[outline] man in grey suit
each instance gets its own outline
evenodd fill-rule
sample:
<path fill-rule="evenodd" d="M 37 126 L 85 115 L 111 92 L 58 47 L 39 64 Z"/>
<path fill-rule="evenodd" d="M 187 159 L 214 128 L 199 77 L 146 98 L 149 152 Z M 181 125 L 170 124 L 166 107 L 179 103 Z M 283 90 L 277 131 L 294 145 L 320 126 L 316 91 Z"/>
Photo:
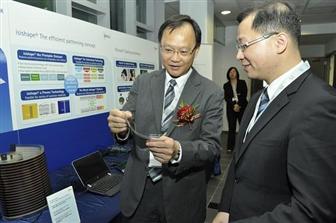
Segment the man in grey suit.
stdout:
<path fill-rule="evenodd" d="M 206 191 L 208 168 L 220 151 L 220 138 L 222 130 L 223 106 L 224 95 L 222 89 L 211 81 L 201 76 L 192 66 L 201 42 L 201 31 L 196 22 L 188 16 L 179 15 L 171 18 L 164 22 L 160 28 L 158 37 L 160 45 L 162 63 L 165 69 L 137 77 L 131 90 L 127 102 L 122 110 L 113 109 L 108 117 L 109 127 L 119 141 L 127 140 L 132 133 L 134 141 L 134 148 L 130 153 L 121 189 L 121 210 L 126 222 L 147 223 L 203 223 L 206 216 Z M 151 134 L 162 135 L 158 137 L 146 139 Z"/>
<path fill-rule="evenodd" d="M 230 166 L 219 207 L 219 212 L 212 223 L 225 223 L 229 222 L 242 223 L 336 223 L 336 217 L 336 111 L 336 90 L 312 74 L 309 63 L 302 61 L 298 45 L 300 34 L 300 20 L 291 6 L 287 3 L 275 2 L 254 9 L 245 11 L 237 17 L 239 24 L 237 33 L 238 49 L 237 58 L 241 63 L 250 78 L 264 80 L 267 84 L 266 88 L 252 96 L 244 114 L 233 159 Z"/>

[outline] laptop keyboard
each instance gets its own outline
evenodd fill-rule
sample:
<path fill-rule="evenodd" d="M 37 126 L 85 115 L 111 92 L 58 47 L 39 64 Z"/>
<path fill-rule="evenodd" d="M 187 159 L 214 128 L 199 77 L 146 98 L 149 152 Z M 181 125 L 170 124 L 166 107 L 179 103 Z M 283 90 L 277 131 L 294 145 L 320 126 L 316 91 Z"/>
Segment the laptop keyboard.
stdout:
<path fill-rule="evenodd" d="M 113 175 L 111 176 L 107 176 L 103 178 L 98 182 L 96 184 L 94 187 L 97 192 L 99 192 L 104 193 L 108 191 L 119 184 L 121 184 L 120 183 L 122 179 L 122 175 Z"/>

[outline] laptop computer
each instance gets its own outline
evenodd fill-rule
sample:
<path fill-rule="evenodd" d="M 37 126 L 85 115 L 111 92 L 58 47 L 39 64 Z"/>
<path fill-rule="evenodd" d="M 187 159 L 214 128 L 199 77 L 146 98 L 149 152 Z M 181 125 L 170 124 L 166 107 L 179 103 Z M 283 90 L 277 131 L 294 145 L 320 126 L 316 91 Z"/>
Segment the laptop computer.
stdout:
<path fill-rule="evenodd" d="M 119 192 L 122 178 L 121 174 L 112 173 L 106 164 L 100 152 L 96 151 L 78 159 L 72 161 L 72 165 L 76 173 L 84 187 L 89 191 L 95 193 L 102 195 L 108 196 L 112 196 L 118 192 Z"/>

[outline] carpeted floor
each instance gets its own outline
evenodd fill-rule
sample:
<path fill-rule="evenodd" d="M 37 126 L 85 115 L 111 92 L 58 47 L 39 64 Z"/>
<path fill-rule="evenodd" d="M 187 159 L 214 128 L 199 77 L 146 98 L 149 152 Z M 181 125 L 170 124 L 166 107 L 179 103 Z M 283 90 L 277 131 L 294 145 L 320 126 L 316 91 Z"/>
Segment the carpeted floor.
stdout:
<path fill-rule="evenodd" d="M 207 191 L 207 217 L 205 223 L 211 223 L 213 219 L 217 213 L 217 205 L 219 202 L 221 198 L 221 194 L 226 177 L 227 168 L 230 162 L 231 162 L 232 154 L 226 152 L 226 148 L 225 150 L 224 148 L 221 154 L 221 175 L 217 176 L 213 176 L 209 181 Z"/>

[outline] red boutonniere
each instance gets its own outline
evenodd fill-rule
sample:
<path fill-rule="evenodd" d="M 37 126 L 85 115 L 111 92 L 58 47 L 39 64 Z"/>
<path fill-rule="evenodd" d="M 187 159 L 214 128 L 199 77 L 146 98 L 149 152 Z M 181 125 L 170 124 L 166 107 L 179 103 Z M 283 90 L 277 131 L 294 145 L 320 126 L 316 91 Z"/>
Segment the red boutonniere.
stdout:
<path fill-rule="evenodd" d="M 182 100 L 182 102 L 179 106 L 179 107 L 177 111 L 177 126 L 179 127 L 183 126 L 187 124 L 191 127 L 190 125 L 197 119 L 201 117 L 201 116 L 197 111 L 195 107 L 190 104 L 185 104 Z"/>

